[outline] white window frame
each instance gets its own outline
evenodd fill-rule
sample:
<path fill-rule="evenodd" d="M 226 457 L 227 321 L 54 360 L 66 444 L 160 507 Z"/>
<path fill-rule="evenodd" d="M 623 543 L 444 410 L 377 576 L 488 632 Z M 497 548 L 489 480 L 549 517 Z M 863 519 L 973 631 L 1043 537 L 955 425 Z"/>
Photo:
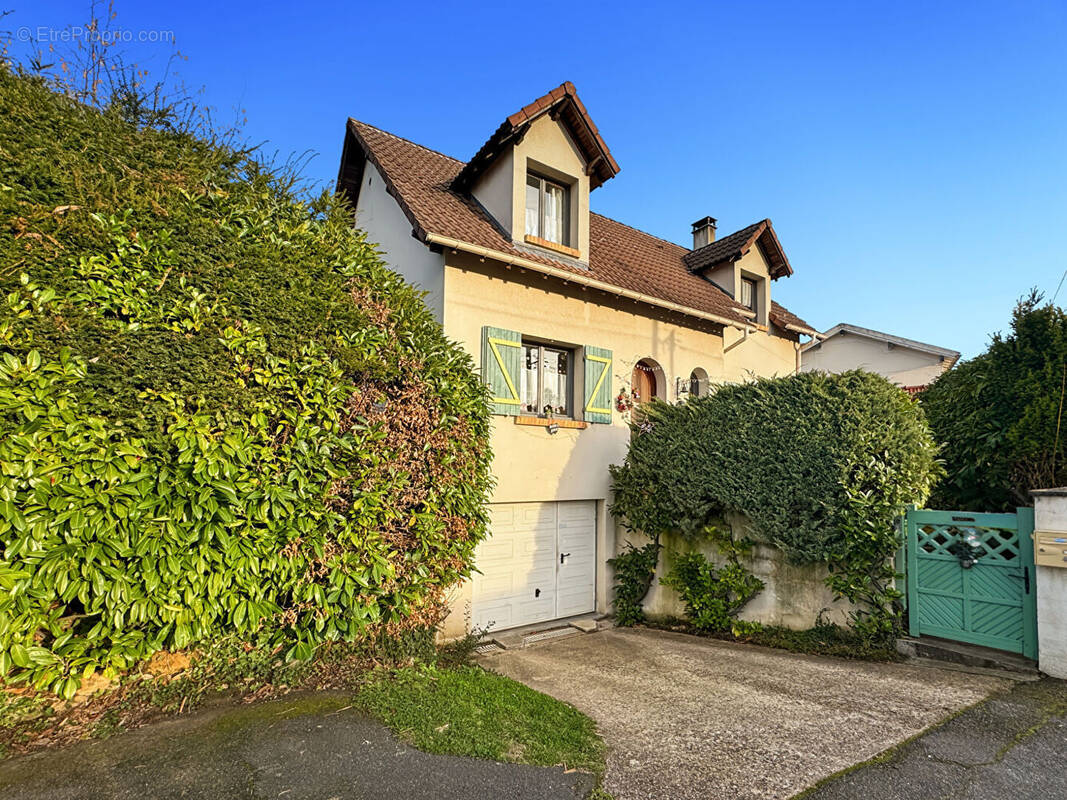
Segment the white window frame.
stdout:
<path fill-rule="evenodd" d="M 753 311 L 758 313 L 758 288 L 759 284 L 757 280 L 749 278 L 742 277 L 741 282 L 740 303 L 745 307 Z M 751 293 L 749 302 L 745 302 L 745 289 L 750 287 Z"/>
<path fill-rule="evenodd" d="M 523 362 L 520 368 L 525 375 L 526 368 L 525 361 L 526 348 L 537 349 L 538 353 L 536 360 L 537 366 L 537 386 L 536 390 L 537 402 L 536 408 L 532 411 L 527 408 L 525 401 L 525 392 L 520 390 L 522 404 L 521 408 L 523 414 L 545 417 L 544 388 L 544 350 L 565 354 L 567 368 L 565 396 L 566 402 L 566 411 L 562 414 L 553 410 L 552 417 L 564 419 L 573 419 L 575 411 L 575 370 L 577 363 L 576 353 L 574 349 L 562 346 L 548 344 L 523 338 L 522 342 L 523 352 Z"/>
<path fill-rule="evenodd" d="M 538 182 L 538 199 L 537 222 L 536 230 L 530 230 L 527 218 L 525 234 L 566 247 L 571 247 L 571 235 L 570 212 L 571 195 L 570 186 L 560 181 L 547 178 L 533 171 L 528 171 L 525 186 L 531 188 L 530 184 L 532 180 Z M 546 220 L 546 204 L 545 200 L 548 186 L 558 187 L 562 194 L 562 228 L 560 240 L 551 239 L 545 233 L 547 229 Z M 524 216 L 529 209 L 524 204 Z"/>

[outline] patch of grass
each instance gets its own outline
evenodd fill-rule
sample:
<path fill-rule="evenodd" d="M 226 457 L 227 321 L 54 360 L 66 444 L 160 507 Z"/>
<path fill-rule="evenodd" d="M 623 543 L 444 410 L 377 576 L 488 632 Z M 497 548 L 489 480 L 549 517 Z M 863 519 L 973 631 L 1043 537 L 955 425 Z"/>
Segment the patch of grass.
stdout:
<path fill-rule="evenodd" d="M 668 617 L 649 618 L 645 624 L 649 627 L 730 641 L 740 642 L 786 650 L 790 652 L 837 657 L 847 659 L 886 662 L 903 660 L 892 641 L 871 641 L 847 628 L 831 624 L 820 624 L 806 630 L 795 630 L 779 626 L 764 626 L 757 630 L 738 635 L 729 632 L 709 632 L 698 630 L 686 620 Z"/>
<path fill-rule="evenodd" d="M 593 774 L 599 784 L 604 772 L 604 746 L 591 719 L 572 707 L 517 682 L 467 663 L 478 636 L 436 650 L 432 630 L 377 637 L 360 643 L 323 645 L 309 662 L 287 662 L 280 651 L 227 637 L 194 653 L 186 670 L 168 678 L 132 673 L 123 682 L 68 711 L 53 712 L 51 696 L 27 697 L 0 693 L 0 756 L 65 744 L 85 738 L 105 738 L 165 716 L 186 713 L 222 696 L 245 702 L 278 698 L 293 690 L 340 689 L 356 692 L 351 704 L 382 720 L 399 737 L 424 752 L 457 755 L 543 766 L 559 765 Z M 322 703 L 333 708 L 338 698 L 310 695 L 300 701 L 299 714 Z M 612 800 L 600 787 L 594 789 L 590 800 Z"/>
<path fill-rule="evenodd" d="M 191 712 L 213 699 L 233 699 L 247 703 L 281 697 L 294 690 L 356 690 L 379 667 L 402 667 L 417 663 L 434 663 L 438 657 L 434 642 L 435 630 L 427 628 L 390 635 L 380 632 L 353 643 L 335 642 L 321 645 L 309 661 L 286 661 L 281 647 L 261 641 L 246 641 L 232 634 L 189 653 L 189 665 L 178 674 L 153 676 L 144 671 L 150 661 L 131 671 L 117 683 L 79 704 L 65 707 L 57 696 L 44 692 L 32 696 L 0 692 L 0 758 L 45 747 L 62 746 L 84 738 L 106 738 L 123 730 L 132 729 L 162 717 Z"/>
<path fill-rule="evenodd" d="M 515 681 L 475 666 L 462 666 L 449 669 L 422 666 L 381 673 L 364 687 L 355 698 L 356 705 L 380 719 L 401 738 L 424 752 L 467 756 L 543 766 L 563 765 L 602 776 L 604 768 L 604 746 L 591 719 L 574 708 Z"/>

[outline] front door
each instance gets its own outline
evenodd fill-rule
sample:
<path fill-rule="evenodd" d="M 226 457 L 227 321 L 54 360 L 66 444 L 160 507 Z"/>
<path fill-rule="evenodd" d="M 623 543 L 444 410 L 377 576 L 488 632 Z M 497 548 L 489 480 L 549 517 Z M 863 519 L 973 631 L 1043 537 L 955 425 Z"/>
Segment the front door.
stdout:
<path fill-rule="evenodd" d="M 643 361 L 635 365 L 632 375 L 632 387 L 637 396 L 638 402 L 642 403 L 649 402 L 657 396 L 657 386 L 656 375 L 654 369 Z"/>
<path fill-rule="evenodd" d="M 910 510 L 907 514 L 907 569 L 909 626 L 912 636 L 927 635 L 976 644 L 1022 654 L 1030 658 L 1037 657 L 1036 593 L 1032 535 L 1033 529 L 1033 509 L 1020 507 L 1015 514 L 992 514 L 950 511 Z"/>
<path fill-rule="evenodd" d="M 490 537 L 478 546 L 475 557 L 476 572 L 472 580 L 472 624 L 480 629 L 489 626 L 495 631 L 591 612 L 595 609 L 596 523 L 596 501 L 568 501 L 494 504 L 490 506 Z"/>

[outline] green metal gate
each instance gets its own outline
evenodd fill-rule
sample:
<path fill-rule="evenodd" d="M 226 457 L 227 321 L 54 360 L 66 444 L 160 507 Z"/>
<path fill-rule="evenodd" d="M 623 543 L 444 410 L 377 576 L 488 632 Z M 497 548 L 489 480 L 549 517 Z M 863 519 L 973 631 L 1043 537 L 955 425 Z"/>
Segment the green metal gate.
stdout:
<path fill-rule="evenodd" d="M 1032 533 L 1034 521 L 1032 508 L 1019 508 L 1015 514 L 995 514 L 952 511 L 909 510 L 906 517 L 907 587 L 910 633 L 914 636 L 926 635 L 967 642 L 1022 654 L 1030 658 L 1037 658 L 1036 595 Z"/>

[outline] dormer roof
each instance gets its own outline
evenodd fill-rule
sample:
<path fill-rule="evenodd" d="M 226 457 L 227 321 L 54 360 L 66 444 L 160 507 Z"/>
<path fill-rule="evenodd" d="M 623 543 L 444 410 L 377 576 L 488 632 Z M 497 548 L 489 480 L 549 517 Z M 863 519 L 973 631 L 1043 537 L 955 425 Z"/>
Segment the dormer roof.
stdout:
<path fill-rule="evenodd" d="M 597 188 L 619 172 L 619 167 L 577 94 L 572 83 L 568 81 L 509 116 L 504 121 L 453 179 L 452 188 L 460 192 L 466 192 L 498 157 L 509 147 L 520 141 L 535 120 L 547 114 L 558 121 L 566 130 L 583 155 L 590 180 L 590 190 Z"/>
<path fill-rule="evenodd" d="M 452 186 L 465 163 L 350 118 L 347 129 L 348 135 L 337 187 L 355 206 L 365 159 L 374 165 L 412 226 L 413 236 L 430 245 L 445 238 L 470 244 L 487 253 L 497 253 L 502 258 L 516 258 L 614 287 L 624 296 L 652 296 L 677 311 L 713 315 L 742 326 L 752 324 L 752 314 L 712 282 L 686 268 L 685 260 L 690 250 L 595 213 L 590 213 L 590 257 L 588 267 L 514 244 L 470 196 L 456 192 Z M 774 302 L 769 314 L 773 324 L 810 330 L 810 326 Z"/>
<path fill-rule="evenodd" d="M 764 219 L 688 253 L 683 260 L 690 271 L 699 273 L 725 263 L 737 261 L 749 252 L 754 244 L 759 246 L 767 262 L 771 278 L 777 278 L 792 275 L 793 271 L 769 219 Z"/>

